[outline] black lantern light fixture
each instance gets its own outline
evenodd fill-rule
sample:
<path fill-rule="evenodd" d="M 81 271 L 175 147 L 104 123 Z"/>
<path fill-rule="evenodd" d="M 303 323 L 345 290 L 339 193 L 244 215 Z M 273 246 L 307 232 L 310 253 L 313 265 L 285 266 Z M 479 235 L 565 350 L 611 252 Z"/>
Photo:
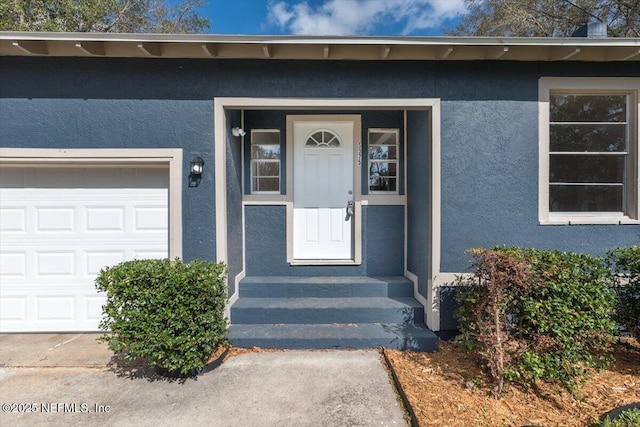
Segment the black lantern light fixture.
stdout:
<path fill-rule="evenodd" d="M 204 161 L 201 157 L 197 156 L 192 159 L 190 165 L 190 169 L 191 173 L 195 176 L 201 176 L 203 172 Z"/>

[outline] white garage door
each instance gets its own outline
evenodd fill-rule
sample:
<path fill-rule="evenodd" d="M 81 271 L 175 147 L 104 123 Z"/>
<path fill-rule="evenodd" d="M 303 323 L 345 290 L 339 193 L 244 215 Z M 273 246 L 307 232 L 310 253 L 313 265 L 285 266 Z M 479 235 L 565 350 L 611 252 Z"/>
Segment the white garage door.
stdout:
<path fill-rule="evenodd" d="M 96 292 L 94 281 L 101 268 L 136 258 L 162 258 L 168 256 L 168 167 L 107 167 L 98 165 L 78 167 L 47 167 L 30 165 L 22 167 L 6 166 L 0 168 L 0 332 L 95 331 L 101 318 L 105 296 Z"/>

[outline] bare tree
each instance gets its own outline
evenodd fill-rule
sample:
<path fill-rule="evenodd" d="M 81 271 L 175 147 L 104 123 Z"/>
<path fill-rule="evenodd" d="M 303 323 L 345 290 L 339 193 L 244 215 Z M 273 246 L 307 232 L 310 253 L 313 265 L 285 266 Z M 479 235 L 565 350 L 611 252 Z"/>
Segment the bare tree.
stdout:
<path fill-rule="evenodd" d="M 203 5 L 203 0 L 184 0 L 173 5 L 166 0 L 5 0 L 0 3 L 0 30 L 11 31 L 115 32 L 176 33 L 198 33 L 210 30 L 210 20 L 198 14 L 197 9 Z"/>
<path fill-rule="evenodd" d="M 508 36 L 543 37 L 560 37 L 569 36 L 579 27 L 588 22 L 601 22 L 607 24 L 610 37 L 640 37 L 640 0 L 464 0 L 469 12 L 462 17 L 462 22 L 454 29 L 448 32 L 449 35 Z"/>

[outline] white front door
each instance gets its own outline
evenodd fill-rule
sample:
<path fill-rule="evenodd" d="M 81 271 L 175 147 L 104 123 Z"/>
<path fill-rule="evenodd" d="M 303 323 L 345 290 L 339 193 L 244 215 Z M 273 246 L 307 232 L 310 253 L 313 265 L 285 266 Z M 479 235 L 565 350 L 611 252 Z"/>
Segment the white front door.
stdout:
<path fill-rule="evenodd" d="M 354 180 L 353 151 L 355 122 L 351 120 L 326 121 L 309 119 L 295 119 L 293 123 L 293 167 L 294 171 L 293 184 L 293 260 L 353 260 L 353 231 L 354 217 L 347 212 L 347 206 L 354 203 Z"/>

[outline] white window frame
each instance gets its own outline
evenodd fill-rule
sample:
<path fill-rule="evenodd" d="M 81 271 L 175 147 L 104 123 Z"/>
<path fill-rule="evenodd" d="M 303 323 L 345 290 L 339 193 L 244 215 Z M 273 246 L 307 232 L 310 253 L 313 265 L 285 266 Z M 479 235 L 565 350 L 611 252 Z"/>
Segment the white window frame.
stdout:
<path fill-rule="evenodd" d="M 251 139 L 249 148 L 250 164 L 249 166 L 250 170 L 249 174 L 250 176 L 250 194 L 267 194 L 278 195 L 281 193 L 282 175 L 282 146 L 281 133 L 280 129 L 251 129 Z M 276 163 L 279 165 L 278 183 L 278 191 L 260 191 L 254 189 L 254 178 L 276 178 L 271 176 L 259 177 L 254 177 L 253 169 L 253 165 L 259 163 Z M 252 147 L 255 145 L 277 145 L 275 144 L 258 144 L 254 143 L 254 135 L 258 133 L 276 133 L 280 135 L 279 140 L 279 144 L 277 144 L 280 150 L 280 155 L 278 159 L 254 159 Z"/>
<path fill-rule="evenodd" d="M 539 80 L 539 200 L 538 212 L 540 225 L 601 224 L 640 224 L 640 144 L 638 128 L 640 121 L 640 78 L 574 78 L 544 77 Z M 625 179 L 625 212 L 620 213 L 596 212 L 549 212 L 549 205 L 550 111 L 550 94 L 624 94 L 628 96 L 628 118 L 629 165 Z"/>
<path fill-rule="evenodd" d="M 367 134 L 367 148 L 366 153 L 362 153 L 367 156 L 367 184 L 368 194 L 373 195 L 395 195 L 399 194 L 400 184 L 401 161 L 400 152 L 400 133 L 398 128 L 369 128 Z M 396 182 L 396 189 L 392 191 L 370 190 L 370 181 L 371 177 L 370 175 L 372 160 L 369 156 L 369 151 L 371 146 L 383 146 L 378 144 L 371 144 L 370 138 L 372 133 L 391 133 L 395 134 L 396 145 L 394 144 L 396 148 L 396 159 L 388 159 L 376 160 L 375 163 L 396 163 L 396 172 L 395 176 Z M 383 144 L 386 146 L 393 146 L 390 144 Z M 393 176 L 389 175 L 390 179 Z"/>

